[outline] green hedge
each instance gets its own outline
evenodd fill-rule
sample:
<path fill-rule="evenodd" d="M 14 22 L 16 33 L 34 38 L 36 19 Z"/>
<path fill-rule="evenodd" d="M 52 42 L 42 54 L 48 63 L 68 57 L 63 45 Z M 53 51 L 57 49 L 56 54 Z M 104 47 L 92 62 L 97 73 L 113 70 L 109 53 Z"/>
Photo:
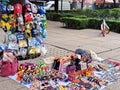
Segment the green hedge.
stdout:
<path fill-rule="evenodd" d="M 107 23 L 110 28 L 110 30 L 116 32 L 120 33 L 120 8 L 115 8 L 113 9 L 96 10 L 80 10 L 82 9 L 77 10 L 65 11 L 57 13 L 55 12 L 48 12 L 47 15 L 47 19 L 49 20 L 60 21 L 64 23 L 67 28 L 82 29 L 87 28 L 96 29 L 100 29 L 100 26 L 102 22 L 102 19 L 105 18 Z"/>
<path fill-rule="evenodd" d="M 101 19 L 95 18 L 83 18 L 69 17 L 63 17 L 63 19 L 62 17 L 60 21 L 63 23 L 64 23 L 64 24 L 67 28 L 82 29 L 88 28 L 95 29 L 100 29 L 102 21 Z M 115 32 L 120 33 L 120 21 L 110 20 L 108 21 L 106 21 L 109 27 L 110 27 L 110 31 L 111 31 Z"/>
<path fill-rule="evenodd" d="M 87 27 L 88 25 L 88 23 L 89 19 L 87 18 L 83 18 L 69 17 L 63 17 L 63 19 L 62 17 L 60 21 L 65 24 L 66 27 L 69 28 L 79 29 L 83 29 Z"/>
<path fill-rule="evenodd" d="M 120 21 L 112 20 L 108 20 L 110 21 L 107 21 L 108 26 L 109 26 L 111 31 L 115 32 L 120 33 Z"/>
<path fill-rule="evenodd" d="M 47 16 L 48 21 L 49 20 L 56 21 L 60 21 L 60 18 L 65 17 L 74 17 L 75 15 L 74 14 L 66 13 L 60 13 L 50 12 L 46 14 Z"/>
<path fill-rule="evenodd" d="M 64 11 L 61 13 L 62 12 L 58 13 L 52 12 L 48 12 L 47 15 L 48 20 L 52 20 L 59 21 L 61 17 L 69 17 L 80 16 L 84 15 L 83 16 L 95 18 L 95 17 L 98 18 L 104 18 L 108 20 L 110 19 L 114 19 L 118 20 L 119 19 L 120 21 L 120 15 L 119 11 L 120 13 L 120 8 L 114 8 L 112 9 L 106 9 L 102 10 L 104 9 L 98 10 L 82 10 L 80 9 L 76 10 Z"/>
<path fill-rule="evenodd" d="M 101 29 L 100 28 L 102 21 L 101 19 L 95 18 L 89 18 L 88 24 L 87 28 L 97 29 Z"/>

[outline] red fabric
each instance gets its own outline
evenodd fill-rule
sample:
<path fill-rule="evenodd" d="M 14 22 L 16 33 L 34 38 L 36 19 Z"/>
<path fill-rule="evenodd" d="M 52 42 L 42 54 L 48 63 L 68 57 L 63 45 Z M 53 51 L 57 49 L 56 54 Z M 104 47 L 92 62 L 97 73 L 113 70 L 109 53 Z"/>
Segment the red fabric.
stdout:
<path fill-rule="evenodd" d="M 8 61 L 10 60 L 4 61 L 2 60 L 1 73 L 0 72 L 1 76 L 6 77 L 10 75 L 14 75 L 17 71 L 18 67 L 18 62 L 17 58 L 12 62 Z"/>
<path fill-rule="evenodd" d="M 9 61 L 2 61 L 1 74 L 1 76 L 5 77 L 10 75 L 11 73 L 12 68 L 11 67 L 11 62 Z"/>
<path fill-rule="evenodd" d="M 12 75 L 13 75 L 17 72 L 18 66 L 18 61 L 16 57 L 14 61 L 12 65 L 11 63 L 11 69 L 12 67 L 11 74 Z"/>

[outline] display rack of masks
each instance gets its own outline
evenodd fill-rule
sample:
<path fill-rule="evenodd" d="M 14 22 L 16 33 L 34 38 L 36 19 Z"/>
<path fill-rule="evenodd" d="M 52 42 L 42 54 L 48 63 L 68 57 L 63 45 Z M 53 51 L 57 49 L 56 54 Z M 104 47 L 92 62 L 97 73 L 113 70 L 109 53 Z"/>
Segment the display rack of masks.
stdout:
<path fill-rule="evenodd" d="M 13 5 L 9 4 L 9 1 L 7 0 L 2 0 L 4 1 L 0 2 L 0 21 L 0 25 L 4 32 L 5 32 L 4 39 L 1 44 L 0 47 L 0 51 L 6 50 L 8 49 L 13 51 L 18 58 L 19 59 L 24 58 L 22 59 L 34 58 L 40 56 L 43 51 L 44 55 L 46 53 L 46 49 L 44 44 L 46 36 L 46 26 L 47 28 L 46 21 L 46 11 L 44 10 L 44 6 L 38 6 L 28 1 L 26 2 L 24 6 L 22 4 L 18 3 L 17 3 Z"/>

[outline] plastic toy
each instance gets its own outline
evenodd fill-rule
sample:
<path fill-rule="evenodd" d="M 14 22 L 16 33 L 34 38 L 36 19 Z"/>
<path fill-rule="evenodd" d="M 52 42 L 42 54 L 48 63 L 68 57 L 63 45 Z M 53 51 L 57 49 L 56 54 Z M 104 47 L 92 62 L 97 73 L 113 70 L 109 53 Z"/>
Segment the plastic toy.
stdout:
<path fill-rule="evenodd" d="M 25 70 L 24 71 L 28 68 L 26 66 L 22 65 L 21 64 L 18 68 L 18 72 L 19 71 Z"/>
<path fill-rule="evenodd" d="M 13 14 L 14 10 L 14 6 L 13 6 L 9 4 L 7 7 L 7 13 L 12 14 Z"/>
<path fill-rule="evenodd" d="M 7 8 L 5 3 L 1 3 L 0 6 L 0 12 L 3 14 L 7 13 Z"/>
<path fill-rule="evenodd" d="M 20 55 L 23 57 L 21 58 L 26 58 L 27 56 L 26 57 L 27 53 L 27 48 L 22 47 L 19 49 Z"/>
<path fill-rule="evenodd" d="M 105 38 L 106 34 L 109 34 L 110 30 L 109 32 L 109 27 L 106 22 L 104 18 L 103 21 L 101 25 L 101 33 Z"/>
<path fill-rule="evenodd" d="M 11 26 L 10 31 L 12 32 L 10 33 L 15 33 L 16 29 L 16 24 L 15 19 L 13 14 L 10 14 L 9 17 L 9 22 Z"/>
<path fill-rule="evenodd" d="M 39 67 L 43 65 L 47 65 L 44 63 L 46 62 L 40 61 L 38 64 Z"/>
<path fill-rule="evenodd" d="M 41 32 L 42 38 L 46 38 L 47 32 L 45 28 L 46 28 L 46 22 L 42 22 L 42 28 Z"/>
<path fill-rule="evenodd" d="M 20 71 L 17 72 L 17 76 L 16 80 L 21 81 L 22 78 L 24 73 L 24 70 Z"/>
<path fill-rule="evenodd" d="M 27 46 L 27 41 L 23 39 L 19 39 L 18 42 L 19 47 L 24 48 L 22 47 L 27 47 L 28 45 Z"/>
<path fill-rule="evenodd" d="M 34 71 L 35 74 L 38 74 L 40 71 L 41 70 L 40 67 L 39 68 L 36 64 Z"/>
<path fill-rule="evenodd" d="M 31 32 L 32 28 L 31 27 L 32 23 L 31 22 L 27 22 L 26 24 L 25 22 L 25 35 L 27 39 L 30 39 L 32 37 Z"/>
<path fill-rule="evenodd" d="M 21 39 L 25 39 L 25 37 L 24 33 L 18 33 L 16 34 L 17 40 Z"/>
<path fill-rule="evenodd" d="M 17 44 L 17 39 L 16 34 L 9 34 L 8 37 L 8 42 L 16 42 Z"/>
<path fill-rule="evenodd" d="M 42 14 L 46 14 L 46 10 L 45 12 L 44 6 L 39 6 L 39 12 L 42 16 Z"/>
<path fill-rule="evenodd" d="M 39 89 L 40 90 L 40 82 L 39 81 L 35 79 L 36 80 L 32 81 L 32 84 L 30 86 L 31 90 L 34 90 Z"/>
<path fill-rule="evenodd" d="M 14 6 L 14 15 L 16 19 L 16 15 L 18 14 L 22 14 L 22 5 L 18 3 L 17 2 Z"/>
<path fill-rule="evenodd" d="M 21 83 L 28 84 L 30 84 L 32 81 L 32 75 L 29 75 L 26 73 L 25 72 L 21 80 Z"/>
<path fill-rule="evenodd" d="M 81 80 L 80 76 L 84 76 L 93 75 L 94 69 L 95 68 L 90 67 L 92 68 L 83 69 L 85 70 L 80 70 L 76 72 L 74 72 L 68 75 L 68 79 L 73 82 L 79 82 Z"/>
<path fill-rule="evenodd" d="M 17 14 L 17 18 L 16 16 L 17 20 L 17 21 L 18 31 L 19 31 L 23 32 L 24 30 L 24 23 L 22 14 Z"/>
<path fill-rule="evenodd" d="M 8 46 L 6 45 L 0 45 L 0 51 L 8 50 Z"/>
<path fill-rule="evenodd" d="M 33 38 L 32 37 L 31 32 L 32 31 L 28 29 L 26 30 L 25 31 L 25 35 L 27 39 Z"/>
<path fill-rule="evenodd" d="M 31 8 L 31 4 L 29 3 L 28 2 L 25 6 L 25 13 L 28 12 L 32 12 Z"/>
<path fill-rule="evenodd" d="M 1 23 L 1 27 L 2 27 L 4 31 L 10 30 L 11 26 L 9 22 L 9 19 L 7 14 L 3 14 L 2 16 Z"/>
<path fill-rule="evenodd" d="M 32 13 L 25 13 L 24 18 L 25 16 L 25 22 L 28 22 L 33 20 L 33 16 Z"/>
<path fill-rule="evenodd" d="M 32 3 L 31 2 L 31 7 L 32 13 L 37 13 L 38 11 L 38 9 L 36 5 Z"/>
<path fill-rule="evenodd" d="M 35 49 L 36 56 L 40 56 L 41 54 L 41 47 L 40 46 L 36 46 Z"/>
<path fill-rule="evenodd" d="M 13 50 L 19 50 L 18 44 L 15 42 L 9 42 L 8 47 L 8 49 Z"/>
<path fill-rule="evenodd" d="M 33 55 L 34 57 L 35 53 L 35 47 L 29 47 L 28 54 L 32 56 Z"/>
<path fill-rule="evenodd" d="M 44 14 L 42 15 L 40 15 L 41 22 L 42 21 L 46 21 L 46 15 Z"/>

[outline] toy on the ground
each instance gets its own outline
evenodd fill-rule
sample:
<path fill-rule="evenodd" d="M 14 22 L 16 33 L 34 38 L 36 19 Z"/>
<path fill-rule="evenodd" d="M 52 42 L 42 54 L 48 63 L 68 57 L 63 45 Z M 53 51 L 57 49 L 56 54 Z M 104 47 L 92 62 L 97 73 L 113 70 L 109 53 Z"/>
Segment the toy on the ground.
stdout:
<path fill-rule="evenodd" d="M 106 34 L 109 34 L 110 30 L 108 29 L 110 29 L 105 20 L 104 18 L 101 25 L 101 33 L 105 38 Z"/>
<path fill-rule="evenodd" d="M 68 75 L 69 80 L 73 82 L 80 82 L 81 78 L 81 76 L 89 76 L 93 75 L 94 68 L 90 67 L 92 68 L 83 69 L 85 70 L 80 70 L 76 72 L 74 72 Z"/>

